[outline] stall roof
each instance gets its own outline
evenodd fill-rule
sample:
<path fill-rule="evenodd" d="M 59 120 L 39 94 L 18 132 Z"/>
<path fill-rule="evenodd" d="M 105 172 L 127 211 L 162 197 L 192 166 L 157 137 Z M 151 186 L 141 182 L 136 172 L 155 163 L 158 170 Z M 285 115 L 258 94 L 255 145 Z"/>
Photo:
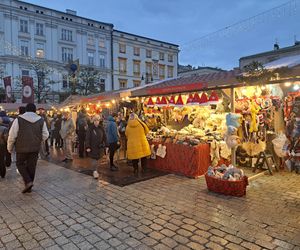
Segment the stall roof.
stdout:
<path fill-rule="evenodd" d="M 152 83 L 145 86 L 141 86 L 127 89 L 125 89 L 110 91 L 103 92 L 87 96 L 81 97 L 80 101 L 83 103 L 86 102 L 108 101 L 109 101 L 113 99 L 118 99 L 132 95 L 132 92 L 142 89 L 149 86 L 154 86 L 164 81 L 157 81 L 159 82 Z"/>
<path fill-rule="evenodd" d="M 300 65 L 300 55 L 293 55 L 295 56 L 290 56 L 281 58 L 277 60 L 272 61 L 268 63 L 264 64 L 264 68 L 269 69 L 274 69 L 278 68 L 285 67 L 291 68 L 296 66 L 299 65 Z"/>
<path fill-rule="evenodd" d="M 18 108 L 22 106 L 26 106 L 28 104 L 26 103 L 0 103 L 1 110 L 2 109 L 8 111 L 18 111 Z M 38 109 L 42 109 L 49 110 L 51 109 L 51 105 L 47 104 L 36 104 L 36 108 Z"/>
<path fill-rule="evenodd" d="M 143 88 L 133 91 L 132 92 L 132 96 L 145 96 L 154 95 L 173 94 L 183 92 L 189 92 L 205 90 L 210 89 L 227 88 L 232 86 L 236 86 L 240 84 L 236 78 L 241 72 L 238 68 L 230 71 L 220 72 L 196 76 L 186 77 L 179 77 L 177 78 L 164 80 L 156 84 L 152 85 L 147 85 Z"/>

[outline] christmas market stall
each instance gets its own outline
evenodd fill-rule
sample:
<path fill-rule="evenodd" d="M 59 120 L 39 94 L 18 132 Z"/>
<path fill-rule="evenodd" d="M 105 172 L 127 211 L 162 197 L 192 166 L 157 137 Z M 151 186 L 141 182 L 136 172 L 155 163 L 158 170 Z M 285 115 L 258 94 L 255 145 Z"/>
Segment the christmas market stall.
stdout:
<path fill-rule="evenodd" d="M 196 177 L 202 175 L 207 171 L 209 166 L 216 166 L 222 163 L 229 163 L 231 158 L 231 149 L 227 145 L 224 139 L 224 135 L 227 129 L 226 122 L 226 116 L 230 111 L 230 88 L 238 85 L 236 77 L 240 72 L 236 70 L 191 77 L 178 78 L 164 81 L 158 84 L 151 86 L 132 92 L 133 97 L 142 97 L 143 109 L 140 116 L 152 131 L 147 135 L 152 151 L 151 157 L 148 161 L 149 167 L 155 168 L 191 177 Z"/>

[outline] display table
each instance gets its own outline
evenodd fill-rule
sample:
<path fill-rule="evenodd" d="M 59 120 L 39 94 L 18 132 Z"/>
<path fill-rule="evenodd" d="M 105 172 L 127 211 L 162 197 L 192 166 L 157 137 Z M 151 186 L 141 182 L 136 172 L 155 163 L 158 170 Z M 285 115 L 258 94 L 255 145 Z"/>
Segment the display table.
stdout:
<path fill-rule="evenodd" d="M 165 145 L 167 152 L 165 158 L 162 158 L 158 156 L 154 159 L 147 159 L 147 165 L 149 168 L 153 168 L 177 174 L 181 174 L 190 177 L 197 177 L 204 174 L 207 170 L 211 163 L 210 156 L 210 144 L 200 144 L 196 146 L 190 146 L 181 144 L 167 143 L 162 143 L 162 145 Z M 154 144 L 156 149 L 159 143 L 149 143 Z"/>

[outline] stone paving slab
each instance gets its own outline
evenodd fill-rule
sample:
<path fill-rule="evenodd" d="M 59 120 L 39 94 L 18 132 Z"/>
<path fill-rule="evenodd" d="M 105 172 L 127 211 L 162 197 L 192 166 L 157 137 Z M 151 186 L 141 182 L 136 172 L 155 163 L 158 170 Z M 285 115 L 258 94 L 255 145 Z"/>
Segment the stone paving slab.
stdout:
<path fill-rule="evenodd" d="M 8 172 L 7 179 L 0 179 L 0 249 L 186 249 L 300 249 L 300 176 L 292 173 L 277 173 L 273 176 L 262 176 L 249 184 L 246 197 L 239 198 L 215 194 L 207 191 L 205 179 L 201 178 L 196 180 L 174 175 L 169 175 L 123 187 L 115 186 L 102 181 L 97 181 L 92 178 L 41 160 L 38 167 L 36 182 L 31 194 L 20 194 L 23 187 L 21 179 L 16 173 L 14 165 Z"/>

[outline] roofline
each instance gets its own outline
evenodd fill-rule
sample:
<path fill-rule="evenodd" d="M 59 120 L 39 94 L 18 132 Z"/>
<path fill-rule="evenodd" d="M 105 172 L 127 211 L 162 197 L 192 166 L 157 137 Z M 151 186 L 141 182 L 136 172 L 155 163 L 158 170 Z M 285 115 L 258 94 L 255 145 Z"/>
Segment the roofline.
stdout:
<path fill-rule="evenodd" d="M 39 5 L 34 4 L 18 0 L 12 0 L 14 1 L 25 4 L 34 6 L 40 8 L 46 9 L 48 10 L 57 12 L 62 13 L 62 14 L 71 16 L 79 18 L 83 18 L 83 19 L 99 23 L 106 25 L 107 25 L 113 28 L 115 26 L 111 23 L 108 23 L 100 21 L 99 21 L 92 19 L 77 15 L 70 14 L 62 11 L 53 9 Z"/>
<path fill-rule="evenodd" d="M 178 74 L 189 72 L 191 72 L 204 69 L 208 69 L 215 70 L 220 72 L 224 72 L 228 70 L 220 69 L 219 69 L 211 67 L 207 66 L 209 67 L 203 67 L 190 70 L 178 72 Z"/>
<path fill-rule="evenodd" d="M 300 49 L 300 45 L 293 45 L 288 47 L 287 47 L 279 49 L 280 50 L 273 50 L 269 51 L 256 54 L 255 54 L 248 56 L 242 57 L 239 59 L 240 61 L 244 59 L 248 59 L 253 58 L 260 56 L 272 55 L 273 54 L 279 51 L 282 52 L 286 52 L 291 51 L 296 49 Z"/>
<path fill-rule="evenodd" d="M 179 48 L 179 45 L 167 42 L 166 42 L 159 40 L 154 39 L 147 37 L 138 35 L 131 33 L 126 32 L 114 29 L 113 28 L 113 32 L 118 32 L 123 34 L 130 35 L 141 38 L 146 39 L 157 42 L 162 43 L 164 43 L 170 45 L 175 46 Z"/>

